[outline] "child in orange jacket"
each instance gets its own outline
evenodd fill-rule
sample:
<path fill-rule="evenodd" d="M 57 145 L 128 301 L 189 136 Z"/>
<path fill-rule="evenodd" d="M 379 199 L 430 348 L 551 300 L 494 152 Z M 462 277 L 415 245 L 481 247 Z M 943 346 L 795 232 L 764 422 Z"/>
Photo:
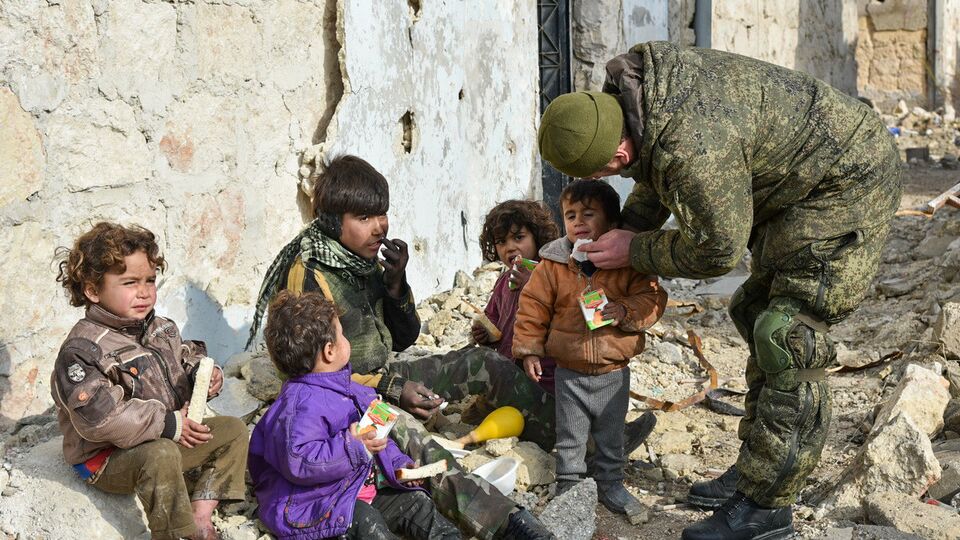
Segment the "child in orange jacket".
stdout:
<path fill-rule="evenodd" d="M 557 432 L 557 465 L 558 493 L 568 489 L 584 476 L 587 469 L 585 459 L 587 437 L 592 434 L 596 447 L 594 471 L 600 501 L 611 511 L 630 514 L 640 510 L 639 502 L 623 488 L 623 430 L 629 399 L 630 372 L 626 368 L 631 358 L 642 352 L 645 344 L 643 330 L 651 326 L 662 316 L 667 297 L 655 276 L 642 275 L 630 268 L 600 270 L 587 260 L 580 262 L 574 259 L 574 243 L 579 240 L 594 240 L 620 224 L 620 198 L 611 186 L 601 181 L 577 180 L 568 185 L 560 196 L 566 236 L 545 245 L 540 251 L 541 262 L 533 272 L 521 294 L 514 332 L 513 355 L 522 360 L 528 376 L 537 382 L 542 374 L 540 358 L 553 357 L 557 364 L 555 375 Z M 600 291 L 607 301 L 606 306 L 594 306 L 591 301 Z"/>

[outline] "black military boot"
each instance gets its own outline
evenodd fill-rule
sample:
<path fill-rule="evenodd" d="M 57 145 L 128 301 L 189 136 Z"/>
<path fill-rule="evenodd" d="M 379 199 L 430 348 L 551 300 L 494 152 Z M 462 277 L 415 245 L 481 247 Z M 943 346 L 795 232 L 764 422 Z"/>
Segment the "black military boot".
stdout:
<path fill-rule="evenodd" d="M 630 454 L 642 444 L 652 432 L 657 422 L 656 416 L 651 412 L 648 411 L 626 425 L 624 431 L 624 457 L 629 458 Z"/>
<path fill-rule="evenodd" d="M 500 538 L 507 540 L 556 540 L 556 536 L 545 527 L 542 522 L 523 507 L 519 507 L 518 509 L 509 514 L 508 521 Z"/>
<path fill-rule="evenodd" d="M 766 508 L 759 505 L 738 491 L 708 518 L 683 529 L 682 540 L 779 540 L 793 537 L 795 533 L 792 523 L 792 507 Z"/>
<path fill-rule="evenodd" d="M 718 508 L 728 499 L 733 496 L 736 491 L 737 482 L 740 477 L 735 465 L 733 465 L 719 477 L 713 480 L 694 483 L 689 492 L 687 502 L 693 505 L 706 509 L 714 509 Z"/>

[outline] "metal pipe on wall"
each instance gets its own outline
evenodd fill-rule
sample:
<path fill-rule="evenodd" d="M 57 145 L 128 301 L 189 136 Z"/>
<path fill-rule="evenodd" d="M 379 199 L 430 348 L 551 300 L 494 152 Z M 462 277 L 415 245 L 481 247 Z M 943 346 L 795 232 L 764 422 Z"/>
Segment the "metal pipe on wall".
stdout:
<path fill-rule="evenodd" d="M 694 22 L 695 44 L 696 47 L 711 48 L 712 14 L 712 0 L 695 0 Z"/>

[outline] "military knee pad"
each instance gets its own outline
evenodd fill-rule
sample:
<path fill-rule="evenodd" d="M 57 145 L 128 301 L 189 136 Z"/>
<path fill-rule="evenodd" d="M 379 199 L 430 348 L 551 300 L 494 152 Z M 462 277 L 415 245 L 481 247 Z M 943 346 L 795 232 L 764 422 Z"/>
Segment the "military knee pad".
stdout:
<path fill-rule="evenodd" d="M 788 343 L 788 336 L 800 323 L 795 318 L 793 314 L 778 308 L 771 308 L 762 312 L 755 322 L 754 331 L 754 341 L 758 367 L 768 374 L 778 373 L 795 366 L 792 352 Z"/>

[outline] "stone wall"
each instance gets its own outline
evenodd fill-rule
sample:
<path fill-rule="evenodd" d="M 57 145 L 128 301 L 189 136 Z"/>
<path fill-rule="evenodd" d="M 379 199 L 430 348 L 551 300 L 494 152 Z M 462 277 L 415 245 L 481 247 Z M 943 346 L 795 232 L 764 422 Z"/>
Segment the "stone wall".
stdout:
<path fill-rule="evenodd" d="M 353 151 L 367 158 L 389 178 L 393 190 L 392 235 L 409 239 L 416 248 L 408 273 L 419 296 L 450 286 L 455 271 L 480 262 L 476 241 L 483 212 L 498 199 L 528 195 L 536 185 L 536 6 L 533 0 L 505 4 L 493 0 L 448 4 L 414 1 L 261 0 L 170 2 L 147 0 L 82 0 L 64 1 L 8 0 L 0 4 L 0 249 L 8 255 L 0 259 L 0 315 L 0 427 L 49 407 L 48 374 L 63 336 L 83 311 L 69 306 L 57 282 L 53 253 L 100 219 L 142 224 L 157 233 L 170 267 L 161 280 L 158 311 L 176 318 L 187 337 L 207 339 L 213 356 L 222 361 L 242 347 L 263 273 L 279 248 L 309 220 L 309 203 L 300 190 L 302 175 L 310 173 L 313 156 Z"/>
<path fill-rule="evenodd" d="M 855 93 L 857 81 L 853 53 L 857 35 L 856 18 L 856 4 L 843 0 L 813 0 L 798 2 L 758 2 L 754 0 L 730 0 L 721 2 L 713 2 L 712 48 L 738 53 L 786 67 L 807 72 L 846 92 Z"/>
<path fill-rule="evenodd" d="M 860 94 L 873 100 L 881 109 L 892 110 L 901 98 L 913 105 L 928 106 L 927 63 L 928 12 L 926 0 L 901 0 L 882 2 L 875 0 L 861 1 L 859 11 L 859 38 L 856 49 L 857 75 L 857 84 Z"/>

